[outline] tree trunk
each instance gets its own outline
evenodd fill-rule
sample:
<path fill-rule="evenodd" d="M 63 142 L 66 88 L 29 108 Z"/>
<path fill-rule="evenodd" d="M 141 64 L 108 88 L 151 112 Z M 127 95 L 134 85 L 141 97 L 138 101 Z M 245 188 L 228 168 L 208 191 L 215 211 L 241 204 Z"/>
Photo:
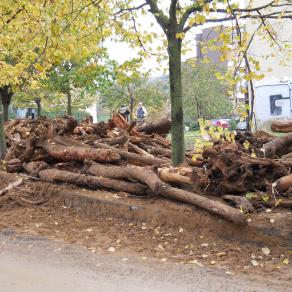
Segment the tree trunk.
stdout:
<path fill-rule="evenodd" d="M 72 98 L 70 90 L 70 88 L 67 93 L 67 113 L 70 117 L 72 114 Z"/>
<path fill-rule="evenodd" d="M 76 161 L 93 160 L 99 162 L 115 162 L 120 160 L 121 158 L 118 152 L 114 148 L 113 150 L 109 149 L 94 149 L 85 147 L 69 146 L 58 145 L 50 144 L 39 145 L 52 157 L 57 160 L 62 161 Z"/>
<path fill-rule="evenodd" d="M 37 106 L 37 116 L 40 117 L 41 115 L 41 99 L 40 98 L 36 98 L 35 101 L 35 102 Z"/>
<path fill-rule="evenodd" d="M 172 151 L 172 164 L 176 166 L 184 162 L 184 158 L 185 147 L 184 142 L 184 136 L 183 113 L 182 86 L 181 77 L 181 47 L 182 41 L 176 37 L 176 31 L 171 31 L 168 35 L 168 43 L 169 65 L 170 97 L 171 95 L 171 129 Z"/>
<path fill-rule="evenodd" d="M 11 99 L 13 95 L 13 93 L 10 87 L 11 86 L 6 85 L 0 88 L 0 95 L 3 108 L 3 119 L 4 121 L 8 121 L 8 113 L 9 105 L 11 101 Z"/>
<path fill-rule="evenodd" d="M 0 159 L 3 159 L 5 155 L 6 151 L 6 147 L 5 134 L 4 129 L 3 116 L 2 105 L 0 102 Z"/>
<path fill-rule="evenodd" d="M 64 182 L 95 189 L 98 189 L 102 187 L 116 191 L 120 191 L 132 193 L 137 194 L 142 194 L 146 192 L 146 187 L 138 183 L 127 182 L 122 180 L 112 179 L 102 177 L 98 177 L 65 171 L 54 169 L 46 169 L 48 170 L 43 170 L 39 172 L 39 177 L 43 180 L 50 182 Z"/>

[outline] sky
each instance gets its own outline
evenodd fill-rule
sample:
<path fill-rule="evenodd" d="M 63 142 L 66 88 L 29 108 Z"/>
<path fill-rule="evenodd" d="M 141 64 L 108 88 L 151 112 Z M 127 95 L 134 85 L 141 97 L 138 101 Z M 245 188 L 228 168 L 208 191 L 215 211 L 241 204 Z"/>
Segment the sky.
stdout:
<path fill-rule="evenodd" d="M 133 58 L 137 57 L 137 50 L 130 48 L 127 44 L 120 42 L 106 41 L 105 46 L 108 48 L 109 56 L 120 64 L 124 62 Z M 190 49 L 186 54 L 182 56 L 182 62 L 190 58 L 196 57 L 196 43 L 195 39 L 197 34 L 201 32 L 202 26 L 198 28 L 195 28 L 188 32 L 184 41 Z M 154 77 L 164 74 L 167 68 L 167 60 L 161 64 L 157 64 L 156 57 L 151 57 L 145 61 L 143 66 L 145 71 L 150 70 L 150 75 Z M 161 28 L 156 22 L 153 16 L 149 13 L 144 16 L 140 16 L 136 23 L 139 23 L 143 29 L 149 31 L 162 32 Z M 167 8 L 169 4 L 169 1 L 162 0 L 162 8 Z M 161 42 L 158 38 L 153 45 L 154 47 L 160 45 Z M 246 0 L 240 0 L 239 3 L 243 4 Z M 138 5 L 144 1 L 140 1 L 136 0 Z M 190 3 L 190 1 L 184 1 L 182 0 L 181 3 L 185 2 L 186 3 Z M 153 22 L 153 26 L 149 25 Z M 207 25 L 203 26 L 207 27 Z M 167 54 L 167 52 L 164 53 Z M 213 25 L 208 25 L 209 26 Z"/>

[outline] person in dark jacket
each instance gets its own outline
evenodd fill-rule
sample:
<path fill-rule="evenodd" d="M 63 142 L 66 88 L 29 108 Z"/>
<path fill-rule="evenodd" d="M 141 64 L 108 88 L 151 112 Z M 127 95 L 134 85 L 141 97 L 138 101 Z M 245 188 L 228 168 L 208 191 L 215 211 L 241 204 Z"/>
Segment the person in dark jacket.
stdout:
<path fill-rule="evenodd" d="M 130 112 L 127 106 L 126 105 L 122 105 L 118 111 L 118 113 L 122 115 L 125 119 L 128 123 L 129 122 L 129 118 Z"/>

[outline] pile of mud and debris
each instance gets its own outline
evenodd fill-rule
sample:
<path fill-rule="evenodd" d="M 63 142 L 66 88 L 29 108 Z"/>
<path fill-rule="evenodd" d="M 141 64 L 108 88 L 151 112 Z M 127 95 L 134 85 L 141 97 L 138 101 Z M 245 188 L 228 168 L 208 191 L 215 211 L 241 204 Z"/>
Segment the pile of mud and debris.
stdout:
<path fill-rule="evenodd" d="M 278 138 L 263 132 L 254 134 L 241 132 L 237 134 L 235 143 L 226 143 L 221 140 L 204 149 L 201 159 L 194 161 L 192 158 L 193 154 L 190 150 L 185 153 L 185 163 L 179 167 L 171 167 L 171 143 L 166 137 L 170 130 L 170 121 L 166 119 L 138 126 L 134 122 L 129 124 L 117 113 L 107 122 L 95 123 L 89 118 L 79 124 L 75 118 L 69 116 L 53 120 L 42 118 L 35 120 L 28 119 L 11 121 L 5 124 L 5 130 L 8 148 L 5 160 L 6 171 L 26 173 L 27 177 L 53 183 L 65 183 L 92 189 L 104 189 L 138 195 L 154 195 L 197 206 L 232 222 L 242 224 L 247 222 L 246 214 L 273 207 L 291 207 L 292 176 L 290 170 L 292 163 L 292 133 Z M 11 183 L 7 188 L 0 190 L 0 194 L 5 194 L 12 188 L 20 184 L 22 180 Z M 252 150 L 253 156 L 245 148 L 247 142 Z"/>

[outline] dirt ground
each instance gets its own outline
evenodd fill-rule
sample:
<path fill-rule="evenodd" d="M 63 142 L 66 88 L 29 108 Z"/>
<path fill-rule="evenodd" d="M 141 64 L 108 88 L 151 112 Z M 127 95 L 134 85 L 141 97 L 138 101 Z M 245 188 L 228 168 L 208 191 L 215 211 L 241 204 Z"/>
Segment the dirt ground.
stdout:
<path fill-rule="evenodd" d="M 204 229 L 190 231 L 185 230 L 179 226 L 171 227 L 157 225 L 153 226 L 142 222 L 134 222 L 118 219 L 113 216 L 97 217 L 79 214 L 74 210 L 62 204 L 57 194 L 61 191 L 73 192 L 74 187 L 68 186 L 62 186 L 36 181 L 26 180 L 25 183 L 0 198 L 0 229 L 5 230 L 12 229 L 22 233 L 42 236 L 51 239 L 59 240 L 69 243 L 83 246 L 93 253 L 108 254 L 114 253 L 123 257 L 133 254 L 137 255 L 146 261 L 152 257 L 162 262 L 175 262 L 183 264 L 209 267 L 222 269 L 228 273 L 262 275 L 275 279 L 288 281 L 292 279 L 291 261 L 292 249 L 278 244 L 266 242 L 269 253 L 262 251 L 262 247 L 251 242 L 233 241 L 217 236 Z M 16 179 L 16 175 L 4 176 L 0 172 L 0 190 Z M 281 216 L 292 212 L 279 210 L 275 213 Z"/>

